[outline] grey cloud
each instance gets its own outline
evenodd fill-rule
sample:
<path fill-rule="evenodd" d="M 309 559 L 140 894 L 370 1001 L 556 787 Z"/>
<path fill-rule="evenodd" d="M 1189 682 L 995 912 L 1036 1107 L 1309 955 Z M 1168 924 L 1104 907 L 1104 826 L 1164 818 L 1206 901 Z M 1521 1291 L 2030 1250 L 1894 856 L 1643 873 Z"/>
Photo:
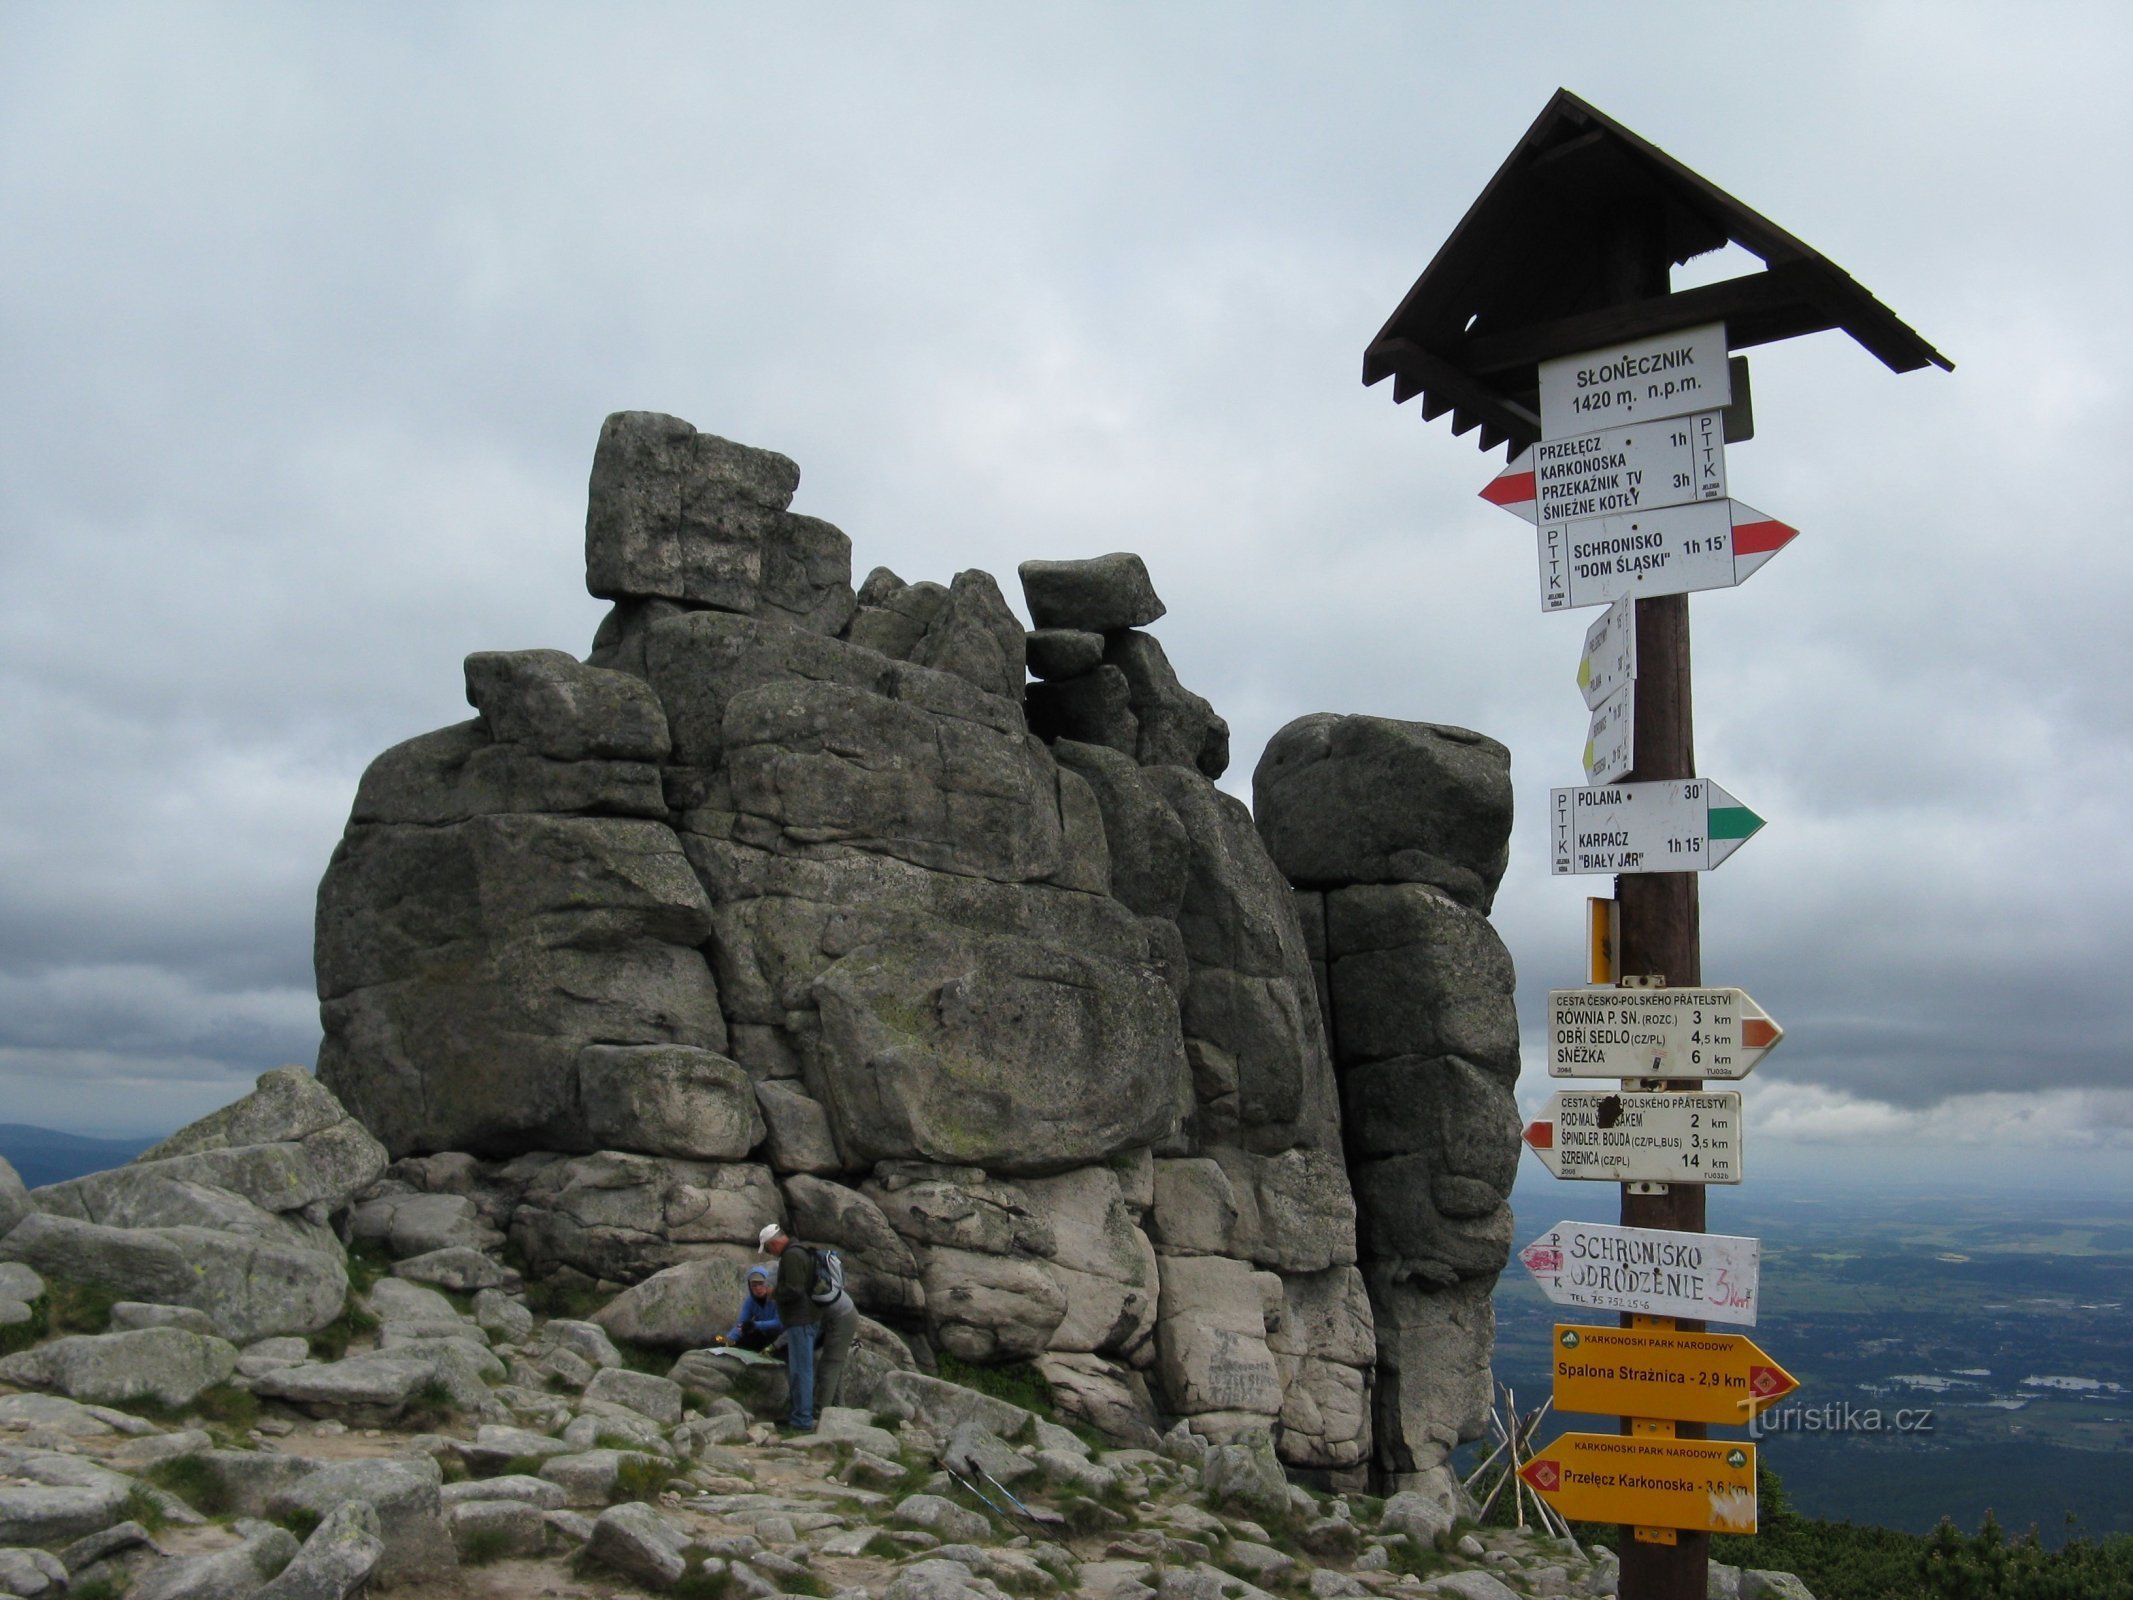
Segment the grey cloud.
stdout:
<path fill-rule="evenodd" d="M 907 7 L 806 12 L 665 6 L 560 12 L 384 5 L 342 11 L 14 8 L 0 22 L 0 346 L 0 983 L 9 999 L 0 1098 L 61 1126 L 108 1127 L 114 1104 L 191 1116 L 278 1060 L 308 1057 L 310 901 L 365 761 L 388 744 L 465 716 L 458 663 L 475 648 L 586 647 L 599 614 L 579 570 L 585 474 L 602 414 L 654 406 L 801 462 L 800 506 L 852 534 L 856 563 L 928 578 L 1040 557 L 1140 549 L 1172 609 L 1159 630 L 1181 675 L 1233 722 L 1238 793 L 1263 742 L 1293 715 L 1329 708 L 1466 724 L 1511 745 L 1521 819 L 1500 909 L 1532 1038 L 1542 992 L 1579 977 L 1581 900 L 1607 880 L 1547 878 L 1539 818 L 1549 784 L 1575 782 L 1583 713 L 1570 679 L 1586 615 L 1539 615 L 1530 531 L 1474 497 L 1500 463 L 1357 382 L 1361 348 L 1553 87 L 1566 82 L 1833 255 L 1963 363 L 1955 376 L 1893 377 L 1836 334 L 1754 353 L 1761 437 L 1730 459 L 1737 494 L 1804 531 L 1750 586 L 1695 602 L 1700 762 L 1772 824 L 1705 887 L 1706 974 L 1751 988 L 1794 1032 L 1768 1073 L 1917 1107 L 2012 1080 L 2123 1087 L 2133 1074 L 2102 1010 L 2128 950 L 2126 597 L 2133 563 L 2106 474 L 2127 427 L 2128 325 L 2114 287 L 2127 223 L 2056 150 L 2127 143 L 2129 111 L 2108 85 L 2129 25 L 2105 6 L 2066 18 L 2081 53 L 1960 12 L 1925 36 L 1882 8 L 1555 17 L 1507 52 L 1500 20 L 1405 6 Z"/>

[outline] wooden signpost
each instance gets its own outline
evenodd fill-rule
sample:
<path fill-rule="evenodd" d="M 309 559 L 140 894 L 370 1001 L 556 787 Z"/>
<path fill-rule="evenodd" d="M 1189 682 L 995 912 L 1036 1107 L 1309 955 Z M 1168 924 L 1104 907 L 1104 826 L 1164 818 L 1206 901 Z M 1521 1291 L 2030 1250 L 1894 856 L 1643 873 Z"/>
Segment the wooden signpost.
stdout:
<path fill-rule="evenodd" d="M 1553 873 L 1617 873 L 1615 902 L 1592 959 L 1636 992 L 1702 991 L 1698 881 L 1762 822 L 1695 772 L 1687 593 L 1738 585 L 1792 539 L 1793 529 L 1735 500 L 1721 446 L 1749 437 L 1743 348 L 1839 327 L 1897 372 L 1952 364 L 1833 262 L 1568 91 L 1557 91 L 1364 353 L 1364 382 L 1392 378 L 1395 401 L 1418 396 L 1425 420 L 1450 413 L 1453 430 L 1516 453 L 1483 495 L 1535 524 L 1543 611 L 1607 604 L 1611 610 L 1588 634 L 1577 678 L 1592 712 L 1618 692 L 1632 696 L 1620 713 L 1588 726 L 1588 788 L 1555 790 L 1549 801 Z M 1709 1533 L 1755 1530 L 1754 1445 L 1703 1439 L 1704 1422 L 1674 1418 L 1658 1397 L 1640 1395 L 1619 1436 L 1567 1433 L 1527 1462 L 1519 1475 L 1566 1517 L 1624 1523 L 1620 1600 L 1705 1600 Z M 1680 1105 L 1731 1099 L 1732 1177 L 1738 1181 L 1738 1097 L 1701 1094 L 1709 1063 L 1678 1054 L 1669 1023 L 1662 1046 L 1629 1044 L 1624 1089 L 1535 1124 L 1527 1139 L 1560 1170 L 1625 1143 L 1582 1136 L 1665 1126 Z M 1623 1178 L 1620 1234 L 1627 1240 L 1692 1241 L 1704 1235 L 1706 1170 Z M 1731 242 L 1765 262 L 1765 270 L 1675 292 L 1671 267 Z M 1618 1304 L 1639 1335 L 1702 1335 L 1703 1321 L 1596 1298 L 1595 1307 Z M 1552 1245 L 1529 1247 L 1529 1269 L 1561 1273 Z M 1727 1065 L 1746 1072 L 1752 1045 L 1745 1020 Z M 1679 1077 L 1647 1078 L 1647 1061 Z M 1631 1398 L 1610 1388 L 1608 1410 Z"/>

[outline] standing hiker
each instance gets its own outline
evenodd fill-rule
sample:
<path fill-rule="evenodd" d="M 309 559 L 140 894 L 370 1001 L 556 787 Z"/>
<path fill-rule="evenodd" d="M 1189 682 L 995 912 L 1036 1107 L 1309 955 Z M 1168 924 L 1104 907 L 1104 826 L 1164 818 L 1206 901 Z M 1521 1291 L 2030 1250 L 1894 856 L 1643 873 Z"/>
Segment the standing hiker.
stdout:
<path fill-rule="evenodd" d="M 759 1235 L 760 1250 L 779 1259 L 774 1297 L 786 1331 L 787 1372 L 790 1400 L 786 1427 L 795 1432 L 814 1431 L 817 1401 L 824 1407 L 840 1403 L 847 1359 L 857 1330 L 858 1312 L 845 1288 L 842 1258 L 833 1247 L 799 1245 L 774 1221 L 765 1225 Z"/>

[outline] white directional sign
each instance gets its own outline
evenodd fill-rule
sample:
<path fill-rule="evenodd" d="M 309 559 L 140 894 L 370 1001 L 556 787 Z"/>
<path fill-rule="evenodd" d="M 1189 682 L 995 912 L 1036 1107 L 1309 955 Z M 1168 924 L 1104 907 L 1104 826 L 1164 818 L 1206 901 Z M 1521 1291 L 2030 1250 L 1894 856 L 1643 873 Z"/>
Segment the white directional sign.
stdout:
<path fill-rule="evenodd" d="M 1737 988 L 1632 989 L 1589 987 L 1549 991 L 1548 1058 L 1551 1076 L 1735 1080 L 1746 1077 L 1785 1034 L 1744 991 Z"/>
<path fill-rule="evenodd" d="M 1518 453 L 1481 492 L 1483 498 L 1531 523 L 1544 525 L 1726 497 L 1722 412 L 1713 410 L 1682 417 L 1595 430 L 1541 442 Z"/>
<path fill-rule="evenodd" d="M 1608 784 L 1627 775 L 1634 768 L 1634 683 L 1624 686 L 1592 712 L 1582 759 L 1588 784 Z"/>
<path fill-rule="evenodd" d="M 1633 599 L 1625 598 L 1612 603 L 1587 630 L 1576 679 L 1588 708 L 1597 709 L 1602 702 L 1634 681 L 1637 675 L 1635 608 Z"/>
<path fill-rule="evenodd" d="M 1715 868 L 1764 825 L 1764 820 L 1708 779 L 1555 788 L 1550 791 L 1551 874 L 1702 871 Z"/>
<path fill-rule="evenodd" d="M 1738 586 L 1797 536 L 1798 530 L 1735 500 L 1722 499 L 1541 526 L 1537 535 L 1541 600 L 1544 612 L 1610 603 L 1625 596 L 1646 597 Z"/>
<path fill-rule="evenodd" d="M 1539 397 L 1543 439 L 1565 440 L 1589 430 L 1684 415 L 1728 406 L 1732 399 L 1725 327 L 1720 322 L 1539 363 Z"/>
<path fill-rule="evenodd" d="M 1541 1117 L 1525 1127 L 1523 1139 L 1556 1178 L 1600 1181 L 1731 1184 L 1741 1182 L 1741 1098 L 1738 1091 L 1673 1091 L 1650 1093 L 1605 1091 L 1558 1091 L 1551 1095 Z"/>
<path fill-rule="evenodd" d="M 1519 1252 L 1519 1258 L 1551 1303 L 1588 1310 L 1691 1318 L 1750 1327 L 1756 1325 L 1760 1246 L 1757 1238 L 1624 1227 L 1564 1220 Z"/>

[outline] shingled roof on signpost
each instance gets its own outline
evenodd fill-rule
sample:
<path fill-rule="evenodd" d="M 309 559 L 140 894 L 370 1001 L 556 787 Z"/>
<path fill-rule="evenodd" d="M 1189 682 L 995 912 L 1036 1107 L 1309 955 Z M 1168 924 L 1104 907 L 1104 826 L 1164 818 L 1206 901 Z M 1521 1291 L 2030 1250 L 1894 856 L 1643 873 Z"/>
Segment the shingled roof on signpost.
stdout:
<path fill-rule="evenodd" d="M 1952 364 L 1848 274 L 1810 247 L 1567 90 L 1557 90 L 1365 352 L 1363 380 L 1367 386 L 1392 376 L 1396 404 L 1419 394 L 1425 421 L 1451 411 L 1455 434 L 1479 428 L 1482 450 L 1510 440 L 1515 451 L 1539 439 L 1537 364 L 1543 360 L 1720 320 L 1733 350 L 1840 328 L 1896 372 Z M 1623 302 L 1620 287 L 1625 269 L 1649 286 L 1664 282 L 1663 271 L 1732 242 L 1766 263 L 1758 273 L 1675 292 L 1647 292 Z"/>

